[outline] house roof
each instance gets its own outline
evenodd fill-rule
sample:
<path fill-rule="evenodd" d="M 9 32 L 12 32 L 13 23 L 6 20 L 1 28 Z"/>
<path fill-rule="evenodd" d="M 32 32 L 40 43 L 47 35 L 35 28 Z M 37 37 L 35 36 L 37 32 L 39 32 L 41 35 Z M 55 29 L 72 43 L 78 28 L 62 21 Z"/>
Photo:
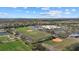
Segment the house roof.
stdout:
<path fill-rule="evenodd" d="M 79 36 L 79 32 L 76 32 L 69 35 L 70 36 Z"/>

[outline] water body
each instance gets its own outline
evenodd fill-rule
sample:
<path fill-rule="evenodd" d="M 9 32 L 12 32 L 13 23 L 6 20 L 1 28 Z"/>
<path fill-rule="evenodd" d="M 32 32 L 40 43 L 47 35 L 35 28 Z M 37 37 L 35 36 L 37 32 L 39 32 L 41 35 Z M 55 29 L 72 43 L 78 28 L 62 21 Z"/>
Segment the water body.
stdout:
<path fill-rule="evenodd" d="M 8 35 L 10 33 L 4 32 L 0 32 L 0 35 Z"/>

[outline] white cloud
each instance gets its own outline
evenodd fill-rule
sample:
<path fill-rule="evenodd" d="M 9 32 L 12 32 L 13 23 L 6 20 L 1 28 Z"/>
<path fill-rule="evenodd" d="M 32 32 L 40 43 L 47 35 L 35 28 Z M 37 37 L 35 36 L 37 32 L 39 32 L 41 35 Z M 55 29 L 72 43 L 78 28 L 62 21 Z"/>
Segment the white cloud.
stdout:
<path fill-rule="evenodd" d="M 48 7 L 42 7 L 41 10 L 50 10 L 50 8 Z"/>
<path fill-rule="evenodd" d="M 41 14 L 46 14 L 48 13 L 41 12 L 40 14 L 43 15 Z"/>
<path fill-rule="evenodd" d="M 42 12 L 39 14 L 43 16 L 50 15 L 48 13 Z"/>
<path fill-rule="evenodd" d="M 4 13 L 0 12 L 0 16 L 4 16 L 8 15 L 8 13 Z"/>
<path fill-rule="evenodd" d="M 54 16 L 58 16 L 62 14 L 62 11 L 57 10 L 54 10 L 46 12 L 41 12 L 40 15 L 45 15 Z"/>
<path fill-rule="evenodd" d="M 58 10 L 52 10 L 54 11 L 49 11 L 48 14 L 52 16 L 56 16 L 61 14 L 63 12 Z"/>
<path fill-rule="evenodd" d="M 6 13 L 0 12 L 0 18 L 4 18 L 7 17 L 8 19 L 9 15 L 10 14 Z"/>
<path fill-rule="evenodd" d="M 64 15 L 68 15 L 72 13 L 73 12 L 69 11 L 69 9 L 66 9 L 64 12 L 60 10 L 52 10 L 45 12 L 41 12 L 40 15 L 44 15 L 45 16 L 46 15 L 56 17 L 61 17 L 62 13 Z"/>
<path fill-rule="evenodd" d="M 70 10 L 74 12 L 77 10 L 75 9 Z"/>
<path fill-rule="evenodd" d="M 73 13 L 71 12 L 75 12 L 77 10 L 75 9 L 70 9 L 72 10 L 66 9 L 65 8 L 64 14 L 68 14 L 66 15 Z"/>
<path fill-rule="evenodd" d="M 37 12 L 33 11 L 34 14 Z"/>
<path fill-rule="evenodd" d="M 64 12 L 64 14 L 68 14 L 67 15 L 72 13 L 69 11 L 66 12 Z"/>
<path fill-rule="evenodd" d="M 60 10 L 50 10 L 47 12 L 43 12 L 39 14 L 44 15 L 56 16 L 60 16 L 62 14 L 66 14 L 67 15 L 71 14 L 76 11 L 76 9 L 68 10 L 70 9 L 65 9 L 65 11 L 64 12 Z M 71 12 L 72 11 L 74 12 Z"/>
<path fill-rule="evenodd" d="M 26 11 L 26 13 L 29 13 L 29 11 Z"/>
<path fill-rule="evenodd" d="M 65 11 L 69 11 L 69 9 L 65 9 Z"/>

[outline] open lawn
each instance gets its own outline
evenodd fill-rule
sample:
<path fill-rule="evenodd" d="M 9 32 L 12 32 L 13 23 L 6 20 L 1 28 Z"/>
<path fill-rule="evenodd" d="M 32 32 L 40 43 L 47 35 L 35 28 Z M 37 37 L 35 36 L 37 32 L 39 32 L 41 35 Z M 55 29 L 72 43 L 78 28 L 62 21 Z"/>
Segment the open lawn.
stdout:
<path fill-rule="evenodd" d="M 3 51 L 27 51 L 32 49 L 27 45 L 24 44 L 20 41 L 13 41 L 15 42 L 3 43 L 5 44 L 0 44 L 0 50 Z"/>
<path fill-rule="evenodd" d="M 54 48 L 54 50 L 60 51 L 66 48 L 66 47 L 71 45 L 75 43 L 79 43 L 79 40 L 78 39 L 74 40 L 76 39 L 65 39 L 61 42 L 58 42 L 58 43 L 50 41 L 47 41 L 43 43 L 50 45 L 48 46 L 50 46 Z"/>
<path fill-rule="evenodd" d="M 35 30 L 30 27 L 23 27 L 15 29 L 17 30 L 17 31 L 22 33 L 28 36 L 30 36 L 33 40 L 37 40 L 48 36 L 51 34 L 48 34 L 48 33 L 37 30 Z"/>
<path fill-rule="evenodd" d="M 3 42 L 6 41 L 4 42 L 8 41 L 6 42 L 12 41 L 6 36 L 0 36 L 0 42 Z"/>
<path fill-rule="evenodd" d="M 26 45 L 23 41 L 17 39 L 13 39 L 16 41 L 13 41 L 6 36 L 2 36 L 2 38 L 0 35 L 0 51 L 25 51 L 32 50 L 30 46 Z M 3 42 L 4 40 L 5 42 Z M 10 42 L 10 40 L 11 40 L 11 41 Z M 6 41 L 7 41 L 8 42 L 6 42 Z"/>

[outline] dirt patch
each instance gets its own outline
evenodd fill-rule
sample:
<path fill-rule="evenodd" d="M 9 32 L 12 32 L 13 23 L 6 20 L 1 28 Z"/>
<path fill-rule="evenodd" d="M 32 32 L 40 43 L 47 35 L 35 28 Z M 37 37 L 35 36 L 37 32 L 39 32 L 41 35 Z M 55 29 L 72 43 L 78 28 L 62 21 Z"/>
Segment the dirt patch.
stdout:
<path fill-rule="evenodd" d="M 56 38 L 51 40 L 54 42 L 62 42 L 63 40 L 64 39 Z"/>
<path fill-rule="evenodd" d="M 27 30 L 27 32 L 32 32 L 34 30 Z"/>

